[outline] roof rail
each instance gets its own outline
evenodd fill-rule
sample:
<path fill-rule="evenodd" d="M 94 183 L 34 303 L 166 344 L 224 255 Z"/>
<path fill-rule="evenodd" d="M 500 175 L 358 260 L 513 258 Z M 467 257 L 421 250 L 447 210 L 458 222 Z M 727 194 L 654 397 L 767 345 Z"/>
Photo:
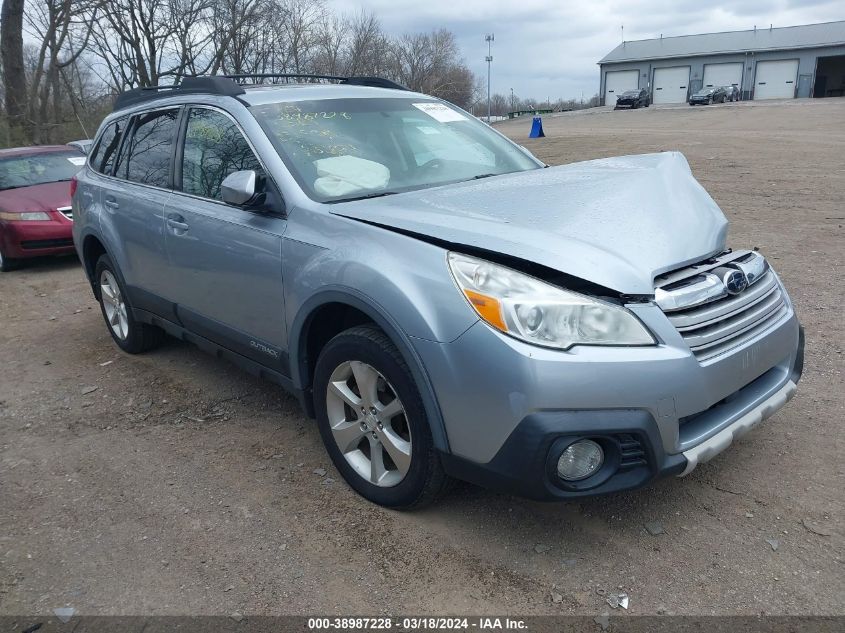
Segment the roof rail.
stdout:
<path fill-rule="evenodd" d="M 255 73 L 251 74 L 238 74 L 222 75 L 242 85 L 263 84 L 268 80 L 272 84 L 280 84 L 295 83 L 290 80 L 302 79 L 314 82 L 337 82 L 343 84 L 394 89 L 407 91 L 407 88 L 391 80 L 379 77 L 363 76 L 358 77 L 354 76 L 349 77 L 341 76 L 313 74 L 265 73 Z"/>
<path fill-rule="evenodd" d="M 245 93 L 244 89 L 231 79 L 220 76 L 202 76 L 200 77 L 184 77 L 179 84 L 167 86 L 156 86 L 131 89 L 118 95 L 113 106 L 113 111 L 119 110 L 142 103 L 169 96 L 174 96 L 184 94 L 212 94 L 226 96 L 237 96 Z"/>
<path fill-rule="evenodd" d="M 113 112 L 142 103 L 165 97 L 186 94 L 208 94 L 226 96 L 238 96 L 245 93 L 243 85 L 261 84 L 268 80 L 273 84 L 288 84 L 293 79 L 304 79 L 314 81 L 331 81 L 351 85 L 377 87 L 401 90 L 409 90 L 403 86 L 390 80 L 378 77 L 346 77 L 327 75 L 305 74 L 248 74 L 183 77 L 178 85 L 156 86 L 131 89 L 118 95 L 113 106 Z"/>

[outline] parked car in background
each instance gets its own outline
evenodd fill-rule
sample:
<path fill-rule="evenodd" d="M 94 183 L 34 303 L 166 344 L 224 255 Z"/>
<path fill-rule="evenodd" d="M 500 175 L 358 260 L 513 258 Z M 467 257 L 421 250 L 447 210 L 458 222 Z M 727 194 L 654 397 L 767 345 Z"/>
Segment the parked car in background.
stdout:
<path fill-rule="evenodd" d="M 93 144 L 93 139 L 86 139 L 84 140 L 77 140 L 69 142 L 66 144 L 77 149 L 88 155 Z"/>
<path fill-rule="evenodd" d="M 740 92 L 739 88 L 735 85 L 724 86 L 724 88 L 726 95 L 726 100 L 731 102 L 740 101 Z"/>
<path fill-rule="evenodd" d="M 20 260 L 42 256 L 73 253 L 72 231 L 71 180 L 84 164 L 86 156 L 80 150 L 66 146 L 36 146 L 0 150 L 0 270 L 7 271 L 16 267 Z"/>
<path fill-rule="evenodd" d="M 659 477 L 687 474 L 786 404 L 795 391 L 803 365 L 803 338 L 795 310 L 777 275 L 760 252 L 727 246 L 727 220 L 678 152 L 613 158 L 549 167 L 470 114 L 433 97 L 374 78 L 348 78 L 337 84 L 243 86 L 223 77 L 183 79 L 181 88 L 137 89 L 124 94 L 103 123 L 85 168 L 76 176 L 74 241 L 111 338 L 127 354 L 152 349 L 168 332 L 288 388 L 314 418 L 331 460 L 349 485 L 367 499 L 389 507 L 410 508 L 432 501 L 453 477 L 539 499 L 567 499 L 634 489 Z"/>
<path fill-rule="evenodd" d="M 726 94 L 723 87 L 711 87 L 707 88 L 704 88 L 695 93 L 690 97 L 689 102 L 690 105 L 709 105 L 715 103 L 724 103 L 726 98 Z"/>
<path fill-rule="evenodd" d="M 615 109 L 626 108 L 630 108 L 635 109 L 641 107 L 648 107 L 650 104 L 650 100 L 648 92 L 646 89 L 640 89 L 638 90 L 629 90 L 624 92 L 620 95 L 617 98 Z"/>

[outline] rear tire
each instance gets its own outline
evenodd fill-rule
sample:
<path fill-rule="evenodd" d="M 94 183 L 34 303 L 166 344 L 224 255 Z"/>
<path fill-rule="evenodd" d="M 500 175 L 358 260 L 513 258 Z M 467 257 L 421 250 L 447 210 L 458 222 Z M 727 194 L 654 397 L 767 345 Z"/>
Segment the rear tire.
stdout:
<path fill-rule="evenodd" d="M 373 326 L 358 326 L 342 332 L 327 343 L 319 355 L 314 378 L 314 402 L 319 430 L 330 458 L 347 483 L 363 497 L 376 504 L 397 509 L 419 508 L 433 502 L 447 487 L 451 480 L 445 473 L 433 444 L 429 423 L 418 388 L 404 359 L 384 332 Z"/>
<path fill-rule="evenodd" d="M 164 330 L 138 321 L 134 317 L 125 290 L 122 277 L 108 255 L 104 254 L 98 259 L 95 269 L 96 294 L 109 332 L 117 345 L 124 351 L 131 354 L 142 353 L 160 345 L 165 336 Z"/>

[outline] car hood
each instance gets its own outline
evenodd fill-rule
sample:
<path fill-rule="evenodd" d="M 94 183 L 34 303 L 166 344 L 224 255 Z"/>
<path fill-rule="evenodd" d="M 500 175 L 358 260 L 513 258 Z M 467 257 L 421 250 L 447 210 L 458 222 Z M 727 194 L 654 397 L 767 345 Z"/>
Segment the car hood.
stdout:
<path fill-rule="evenodd" d="M 32 211 L 55 211 L 57 208 L 71 206 L 70 181 L 61 181 L 0 191 L 0 209 L 13 212 Z"/>
<path fill-rule="evenodd" d="M 686 159 L 681 153 L 671 152 L 594 160 L 393 195 L 388 197 L 336 204 L 331 213 L 447 242 L 458 251 L 463 245 L 500 253 L 533 262 L 626 294 L 652 295 L 655 276 L 716 254 L 725 248 L 727 221 L 714 201 L 693 177 Z"/>

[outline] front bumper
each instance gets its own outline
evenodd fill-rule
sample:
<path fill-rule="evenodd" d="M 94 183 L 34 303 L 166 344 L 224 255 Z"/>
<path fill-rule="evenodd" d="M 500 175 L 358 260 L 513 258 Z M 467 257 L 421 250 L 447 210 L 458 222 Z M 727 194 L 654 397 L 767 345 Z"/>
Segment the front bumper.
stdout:
<path fill-rule="evenodd" d="M 417 347 L 434 386 L 446 427 L 451 452 L 442 456 L 446 471 L 458 478 L 532 498 L 549 499 L 596 495 L 635 488 L 663 475 L 684 475 L 728 446 L 731 441 L 779 409 L 793 393 L 803 368 L 803 336 L 791 304 L 788 314 L 774 326 L 716 360 L 699 363 L 658 307 L 631 307 L 658 337 L 660 345 L 640 348 L 576 347 L 564 352 L 529 346 L 478 323 L 457 340 L 446 344 L 420 342 Z M 567 443 L 584 437 L 596 438 L 619 469 L 605 480 L 587 480 L 586 485 L 564 485 L 554 474 L 554 464 Z"/>
<path fill-rule="evenodd" d="M 0 222 L 0 245 L 6 257 L 18 259 L 50 255 L 69 254 L 74 252 L 72 237 L 72 231 L 73 223 L 69 220 L 54 220 L 46 221 Z"/>

